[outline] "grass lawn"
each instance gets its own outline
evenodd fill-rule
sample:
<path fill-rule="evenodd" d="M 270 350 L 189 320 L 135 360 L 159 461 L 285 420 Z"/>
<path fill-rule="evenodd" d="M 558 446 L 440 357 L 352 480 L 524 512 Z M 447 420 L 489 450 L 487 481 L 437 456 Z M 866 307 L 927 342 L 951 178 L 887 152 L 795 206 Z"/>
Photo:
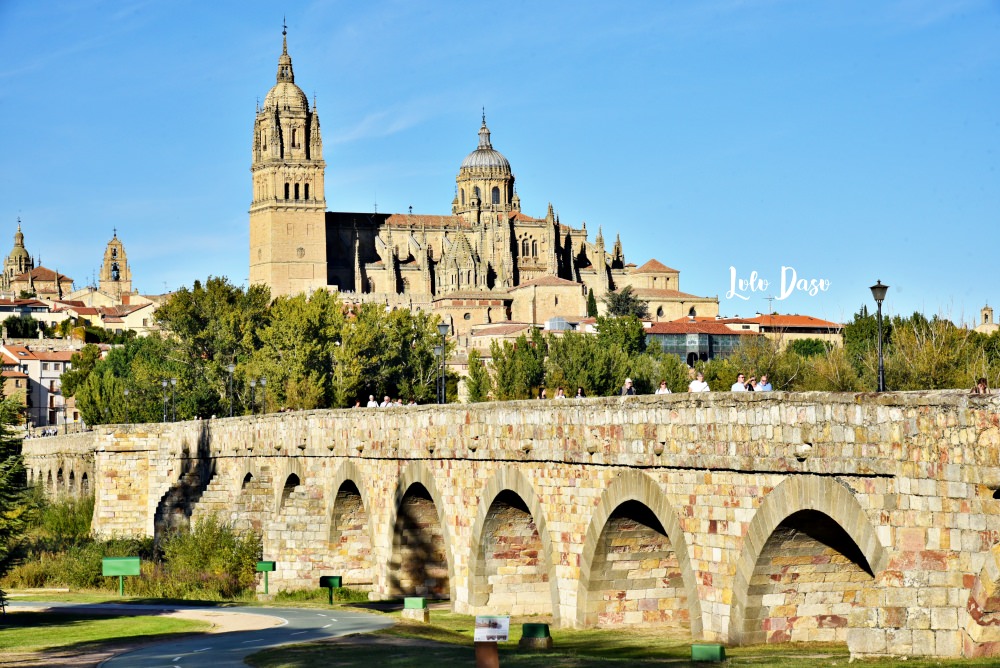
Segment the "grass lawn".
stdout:
<path fill-rule="evenodd" d="M 97 647 L 103 644 L 136 639 L 149 639 L 156 636 L 189 632 L 203 632 L 212 626 L 206 622 L 158 616 L 85 615 L 43 612 L 9 612 L 0 618 L 0 653 L 35 651 L 57 648 L 85 649 L 89 646 Z"/>
<path fill-rule="evenodd" d="M 401 621 L 394 627 L 371 634 L 330 642 L 317 642 L 286 646 L 252 655 L 247 662 L 258 668 L 368 667 L 395 668 L 474 665 L 473 632 L 474 618 L 433 609 L 429 625 Z M 690 662 L 690 639 L 686 634 L 648 630 L 591 630 L 551 629 L 554 645 L 553 651 L 537 653 L 517 649 L 521 623 L 547 620 L 536 618 L 513 618 L 511 622 L 511 642 L 499 644 L 500 664 L 503 668 L 595 668 L 599 666 L 702 668 L 711 664 Z M 849 666 L 849 652 L 844 644 L 804 643 L 726 648 L 727 666 L 777 667 L 781 668 Z M 852 666 L 927 668 L 946 666 L 997 666 L 997 658 L 976 660 L 911 659 L 854 660 Z M 391 615 L 399 620 L 399 612 Z"/>

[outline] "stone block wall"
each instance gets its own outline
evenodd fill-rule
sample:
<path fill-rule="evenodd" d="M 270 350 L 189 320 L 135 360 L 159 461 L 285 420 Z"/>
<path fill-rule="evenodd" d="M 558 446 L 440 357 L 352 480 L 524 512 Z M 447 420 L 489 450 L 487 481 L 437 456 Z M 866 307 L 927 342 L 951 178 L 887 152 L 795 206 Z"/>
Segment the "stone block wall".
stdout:
<path fill-rule="evenodd" d="M 1000 398 L 970 396 L 957 392 L 869 394 L 713 393 L 456 406 L 307 412 L 99 430 L 95 436 L 96 532 L 151 534 L 164 505 L 186 503 L 192 519 L 218 510 L 265 535 L 265 557 L 279 562 L 271 582 L 275 588 L 314 586 L 320 574 L 370 574 L 373 597 L 416 591 L 449 598 L 456 611 L 504 613 L 523 605 L 548 608 L 559 625 L 669 625 L 689 628 L 693 638 L 733 643 L 797 640 L 846 640 L 853 654 L 993 655 L 998 652 L 1000 500 Z"/>

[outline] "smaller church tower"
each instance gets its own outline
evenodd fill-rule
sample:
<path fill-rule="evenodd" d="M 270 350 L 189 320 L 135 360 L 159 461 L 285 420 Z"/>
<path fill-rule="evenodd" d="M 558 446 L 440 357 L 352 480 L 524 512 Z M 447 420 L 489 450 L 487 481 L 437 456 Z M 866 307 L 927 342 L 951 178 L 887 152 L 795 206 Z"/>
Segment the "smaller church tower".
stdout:
<path fill-rule="evenodd" d="M 34 267 L 34 263 L 24 244 L 24 236 L 21 230 L 20 218 L 18 218 L 17 231 L 14 236 L 14 246 L 10 254 L 5 258 L 2 279 L 2 288 L 5 292 L 11 290 L 11 281 L 16 277 L 26 272 L 30 272 Z"/>
<path fill-rule="evenodd" d="M 120 302 L 123 295 L 132 293 L 131 273 L 123 244 L 118 238 L 115 229 L 112 239 L 107 244 L 101 269 L 98 289 L 113 298 L 116 302 Z"/>

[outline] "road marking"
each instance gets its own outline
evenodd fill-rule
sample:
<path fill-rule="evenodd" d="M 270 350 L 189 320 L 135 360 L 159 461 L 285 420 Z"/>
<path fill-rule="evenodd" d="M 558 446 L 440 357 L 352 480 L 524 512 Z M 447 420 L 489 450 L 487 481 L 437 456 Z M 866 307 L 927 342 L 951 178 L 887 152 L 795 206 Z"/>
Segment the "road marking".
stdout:
<path fill-rule="evenodd" d="M 210 647 L 205 647 L 207 648 L 198 649 L 193 651 L 194 653 L 198 653 L 210 650 L 212 648 Z"/>
<path fill-rule="evenodd" d="M 182 657 L 180 656 L 173 658 L 173 662 L 179 662 Z"/>
<path fill-rule="evenodd" d="M 332 624 L 328 624 L 322 627 L 324 629 L 328 628 L 333 625 Z"/>
<path fill-rule="evenodd" d="M 332 622 L 336 622 L 339 620 L 332 618 L 330 618 Z"/>
<path fill-rule="evenodd" d="M 247 644 L 251 643 L 262 642 L 262 639 L 253 639 L 251 640 L 244 641 L 240 644 Z"/>
<path fill-rule="evenodd" d="M 295 636 L 293 635 L 298 635 L 307 633 L 309 631 L 300 631 L 291 634 L 289 635 Z"/>
<path fill-rule="evenodd" d="M 326 617 L 326 615 L 321 613 L 317 613 L 318 615 L 318 616 L 322 617 Z"/>

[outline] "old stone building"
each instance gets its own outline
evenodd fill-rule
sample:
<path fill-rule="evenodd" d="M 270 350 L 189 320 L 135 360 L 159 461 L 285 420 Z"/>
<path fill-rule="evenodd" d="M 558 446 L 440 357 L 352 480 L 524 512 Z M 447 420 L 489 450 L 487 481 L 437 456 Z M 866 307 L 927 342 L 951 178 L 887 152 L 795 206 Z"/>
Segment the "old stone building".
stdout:
<path fill-rule="evenodd" d="M 593 290 L 598 300 L 606 293 L 632 283 L 650 293 L 658 318 L 671 319 L 688 315 L 717 316 L 718 298 L 700 298 L 679 291 L 679 272 L 653 260 L 639 272 L 627 262 L 619 237 L 608 247 L 600 227 L 592 239 L 584 222 L 578 228 L 561 223 L 550 203 L 543 218 L 524 214 L 509 160 L 494 148 L 484 112 L 475 149 L 460 163 L 450 215 L 326 211 L 323 148 L 318 111 L 296 84 L 285 35 L 274 84 L 256 112 L 252 149 L 252 200 L 250 210 L 250 282 L 269 286 L 274 297 L 324 289 L 340 292 L 348 302 L 379 302 L 391 307 L 433 309 L 451 318 L 456 334 L 468 334 L 475 325 L 513 321 L 540 323 L 549 317 L 585 315 L 587 291 Z"/>

